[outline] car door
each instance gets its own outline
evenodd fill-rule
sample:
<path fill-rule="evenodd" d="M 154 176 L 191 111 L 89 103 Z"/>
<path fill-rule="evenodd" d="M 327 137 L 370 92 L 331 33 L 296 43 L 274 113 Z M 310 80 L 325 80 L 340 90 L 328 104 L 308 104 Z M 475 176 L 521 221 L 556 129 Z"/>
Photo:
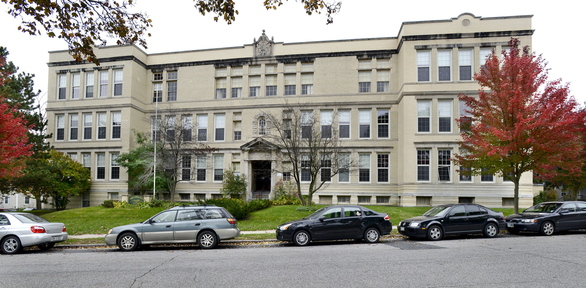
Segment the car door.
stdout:
<path fill-rule="evenodd" d="M 165 211 L 156 215 L 144 224 L 143 223 L 142 240 L 145 242 L 155 242 L 166 243 L 174 240 L 174 233 L 173 229 L 177 212 L 178 211 Z"/>
<path fill-rule="evenodd" d="M 325 210 L 315 221 L 312 226 L 313 239 L 317 240 L 328 240 L 339 239 L 343 225 L 341 222 L 342 214 L 342 207 L 332 207 Z"/>
<path fill-rule="evenodd" d="M 580 226 L 581 219 L 581 214 L 576 212 L 576 205 L 575 202 L 565 203 L 557 210 L 560 215 L 556 224 L 559 230 L 567 230 L 578 229 Z"/>
<path fill-rule="evenodd" d="M 343 207 L 343 216 L 340 220 L 340 224 L 341 222 L 339 233 L 340 231 L 339 237 L 346 239 L 357 239 L 362 238 L 363 231 L 363 226 L 362 224 L 364 217 L 362 210 L 358 207 Z"/>
<path fill-rule="evenodd" d="M 191 209 L 187 210 L 182 210 L 177 212 L 177 218 L 174 224 L 174 240 L 177 241 L 188 242 L 196 240 L 196 236 L 201 227 L 202 220 L 202 216 L 200 210 Z"/>
<path fill-rule="evenodd" d="M 4 215 L 0 215 L 0 239 L 2 239 L 4 235 L 6 235 L 7 234 L 10 227 L 10 222 L 8 218 Z"/>
<path fill-rule="evenodd" d="M 580 215 L 579 229 L 586 229 L 586 202 L 576 202 L 577 210 L 576 212 Z"/>
<path fill-rule="evenodd" d="M 474 232 L 483 231 L 486 222 L 488 217 L 488 212 L 482 209 L 476 205 L 466 205 L 467 222 L 466 227 L 466 231 Z"/>
<path fill-rule="evenodd" d="M 468 218 L 466 215 L 465 205 L 454 205 L 450 210 L 445 218 L 443 222 L 444 230 L 446 234 L 454 234 L 461 233 L 467 230 Z"/>

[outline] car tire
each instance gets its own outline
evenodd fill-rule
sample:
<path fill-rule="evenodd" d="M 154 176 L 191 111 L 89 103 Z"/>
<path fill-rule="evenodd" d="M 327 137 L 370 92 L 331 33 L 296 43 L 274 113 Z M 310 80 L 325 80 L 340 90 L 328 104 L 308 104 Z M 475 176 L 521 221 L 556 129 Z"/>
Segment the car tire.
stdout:
<path fill-rule="evenodd" d="M 21 251 L 22 247 L 21 243 L 18 237 L 14 236 L 7 236 L 2 240 L 1 245 L 1 249 L 2 253 L 7 254 L 15 254 Z"/>
<path fill-rule="evenodd" d="M 138 237 L 133 233 L 127 232 L 128 233 L 123 233 L 118 239 L 117 244 L 120 250 L 125 251 L 134 251 L 138 249 L 140 245 Z"/>
<path fill-rule="evenodd" d="M 298 246 L 304 246 L 308 245 L 311 241 L 311 236 L 308 231 L 304 230 L 300 230 L 296 232 L 295 232 L 293 236 L 293 243 Z"/>
<path fill-rule="evenodd" d="M 202 231 L 198 236 L 198 241 L 197 241 L 200 248 L 205 249 L 212 249 L 217 247 L 219 241 L 217 235 L 212 231 Z"/>
<path fill-rule="evenodd" d="M 37 246 L 41 251 L 45 251 L 49 250 L 55 246 L 55 243 L 45 243 L 41 244 L 37 245 Z"/>
<path fill-rule="evenodd" d="M 443 237 L 443 231 L 441 227 L 437 225 L 433 225 L 429 227 L 427 231 L 427 239 L 433 241 L 437 241 L 442 239 Z"/>
<path fill-rule="evenodd" d="M 542 235 L 547 236 L 551 236 L 555 231 L 555 226 L 553 222 L 549 221 L 546 221 L 541 225 L 539 233 Z"/>
<path fill-rule="evenodd" d="M 496 237 L 499 233 L 499 227 L 494 223 L 487 223 L 485 227 L 483 233 L 485 237 L 492 238 Z"/>
<path fill-rule="evenodd" d="M 372 227 L 367 229 L 366 230 L 364 233 L 364 241 L 368 243 L 375 243 L 379 241 L 380 239 L 380 233 L 378 230 L 378 229 Z"/>

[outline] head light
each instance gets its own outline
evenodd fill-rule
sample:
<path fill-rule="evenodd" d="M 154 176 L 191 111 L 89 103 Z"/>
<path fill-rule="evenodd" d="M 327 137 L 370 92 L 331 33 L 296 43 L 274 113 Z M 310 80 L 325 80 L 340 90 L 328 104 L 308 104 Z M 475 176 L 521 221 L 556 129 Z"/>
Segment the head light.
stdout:
<path fill-rule="evenodd" d="M 413 221 L 415 222 L 410 222 L 409 225 L 409 227 L 415 228 L 420 226 L 421 223 L 419 222 Z"/>
<path fill-rule="evenodd" d="M 520 222 L 525 223 L 535 223 L 539 221 L 536 219 L 522 219 L 522 221 Z"/>
<path fill-rule="evenodd" d="M 281 231 L 287 230 L 291 225 L 292 224 L 290 224 L 285 224 L 287 225 L 282 225 L 277 228 Z"/>

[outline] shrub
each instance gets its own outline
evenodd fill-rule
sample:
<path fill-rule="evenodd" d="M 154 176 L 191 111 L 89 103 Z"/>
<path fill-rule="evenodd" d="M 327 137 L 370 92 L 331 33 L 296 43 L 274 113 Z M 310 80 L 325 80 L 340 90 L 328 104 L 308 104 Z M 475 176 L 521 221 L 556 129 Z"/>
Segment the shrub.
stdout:
<path fill-rule="evenodd" d="M 296 195 L 296 189 L 294 185 L 290 181 L 284 182 L 280 179 L 275 185 L 275 200 L 273 200 L 273 205 L 300 205 L 301 201 Z"/>
<path fill-rule="evenodd" d="M 112 204 L 114 204 L 114 208 L 118 209 L 123 208 L 128 208 L 132 206 L 127 202 L 125 201 L 117 201 Z"/>
<path fill-rule="evenodd" d="M 118 202 L 118 200 L 105 200 L 102 205 L 103 207 L 108 208 L 114 208 L 115 206 L 114 202 Z"/>
<path fill-rule="evenodd" d="M 238 220 L 242 220 L 247 218 L 252 212 L 270 207 L 271 205 L 271 200 L 254 200 L 248 203 L 243 200 L 239 199 L 227 198 L 222 198 L 218 199 L 211 199 L 199 204 L 205 204 L 214 205 L 218 206 L 223 207 L 227 210 Z"/>
<path fill-rule="evenodd" d="M 224 196 L 235 199 L 241 199 L 243 194 L 245 193 L 247 188 L 247 184 L 245 175 L 236 174 L 234 168 L 224 171 L 223 180 L 223 185 L 220 191 Z"/>
<path fill-rule="evenodd" d="M 542 202 L 553 201 L 557 201 L 558 199 L 558 195 L 556 190 L 551 188 L 549 188 L 542 191 L 540 191 L 539 194 L 534 197 L 534 204 L 537 204 Z"/>

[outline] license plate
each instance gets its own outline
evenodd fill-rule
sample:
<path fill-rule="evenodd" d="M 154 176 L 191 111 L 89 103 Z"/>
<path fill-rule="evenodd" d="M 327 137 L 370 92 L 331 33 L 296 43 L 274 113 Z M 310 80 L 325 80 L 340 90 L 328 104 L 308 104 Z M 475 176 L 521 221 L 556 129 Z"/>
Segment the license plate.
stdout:
<path fill-rule="evenodd" d="M 54 241 L 61 241 L 62 240 L 62 236 L 53 236 L 52 239 Z"/>
<path fill-rule="evenodd" d="M 405 231 L 405 227 L 399 227 L 400 232 L 401 231 Z"/>
<path fill-rule="evenodd" d="M 514 224 L 512 223 L 507 223 L 507 227 L 512 228 L 514 227 Z"/>

